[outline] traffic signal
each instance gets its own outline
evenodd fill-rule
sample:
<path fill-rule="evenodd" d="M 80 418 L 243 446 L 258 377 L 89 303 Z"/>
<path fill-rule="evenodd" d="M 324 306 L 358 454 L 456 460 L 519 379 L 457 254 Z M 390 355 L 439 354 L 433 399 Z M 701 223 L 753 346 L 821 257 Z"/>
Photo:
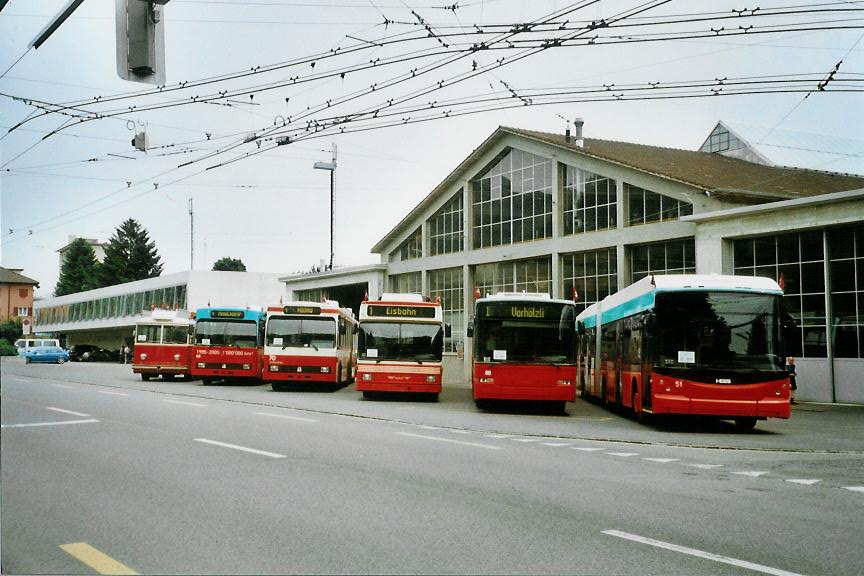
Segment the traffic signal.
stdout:
<path fill-rule="evenodd" d="M 148 83 L 157 85 L 165 83 L 165 61 L 163 7 L 169 0 L 116 0 L 116 29 L 117 71 L 120 78 L 130 81 Z"/>

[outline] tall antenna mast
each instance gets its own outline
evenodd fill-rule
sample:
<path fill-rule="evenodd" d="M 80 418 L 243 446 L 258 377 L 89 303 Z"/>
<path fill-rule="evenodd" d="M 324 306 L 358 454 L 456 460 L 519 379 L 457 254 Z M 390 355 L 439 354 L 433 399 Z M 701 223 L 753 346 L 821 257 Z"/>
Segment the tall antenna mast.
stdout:
<path fill-rule="evenodd" d="M 190 271 L 194 269 L 194 219 L 193 200 L 190 195 L 188 202 L 188 212 L 190 216 Z"/>

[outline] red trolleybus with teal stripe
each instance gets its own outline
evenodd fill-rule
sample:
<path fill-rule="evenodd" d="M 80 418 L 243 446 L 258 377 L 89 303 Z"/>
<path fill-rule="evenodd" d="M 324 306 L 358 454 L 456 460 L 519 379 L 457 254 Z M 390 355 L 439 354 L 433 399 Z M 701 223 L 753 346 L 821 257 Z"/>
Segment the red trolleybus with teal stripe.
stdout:
<path fill-rule="evenodd" d="M 356 363 L 354 340 L 357 323 L 350 308 L 340 308 L 338 302 L 326 299 L 323 303 L 305 302 L 292 302 L 282 306 L 268 308 L 265 332 L 264 350 L 263 381 L 271 383 L 273 391 L 280 391 L 289 385 L 303 382 L 340 387 L 353 379 Z"/>
<path fill-rule="evenodd" d="M 646 414 L 690 414 L 734 420 L 738 428 L 751 429 L 758 419 L 789 418 L 789 378 L 784 369 L 783 332 L 787 326 L 782 309 L 782 288 L 773 280 L 755 277 L 707 275 L 658 275 L 649 276 L 589 307 L 577 317 L 579 332 L 579 385 L 583 395 L 596 398 L 603 404 L 616 404 L 631 409 L 640 420 Z"/>
<path fill-rule="evenodd" d="M 261 362 L 265 313 L 259 310 L 219 307 L 221 308 L 201 308 L 196 311 L 192 371 L 193 377 L 200 378 L 206 386 L 216 380 L 245 381 L 261 382 Z"/>
<path fill-rule="evenodd" d="M 379 392 L 401 392 L 423 394 L 436 401 L 442 389 L 442 360 L 445 331 L 441 303 L 424 301 L 422 296 L 415 294 L 385 294 L 377 301 L 365 301 L 361 303 L 358 334 L 358 359 L 356 388 L 367 399 Z"/>
<path fill-rule="evenodd" d="M 555 404 L 563 411 L 567 402 L 575 402 L 575 327 L 576 311 L 573 301 L 551 299 L 548 294 L 514 293 L 501 293 L 476 300 L 474 316 L 466 334 L 473 339 L 472 387 L 474 400 L 478 408 L 487 408 L 492 400 L 541 401 Z"/>

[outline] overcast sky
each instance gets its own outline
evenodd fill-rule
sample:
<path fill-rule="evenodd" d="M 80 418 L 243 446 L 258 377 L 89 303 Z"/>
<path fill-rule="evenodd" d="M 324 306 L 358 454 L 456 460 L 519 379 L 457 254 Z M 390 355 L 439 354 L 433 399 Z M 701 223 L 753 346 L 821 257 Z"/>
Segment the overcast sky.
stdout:
<path fill-rule="evenodd" d="M 114 117 L 78 123 L 42 140 L 70 118 L 49 114 L 13 97 L 54 103 L 87 101 L 150 88 L 119 79 L 116 72 L 114 0 L 87 0 L 41 48 L 27 51 L 30 43 L 66 0 L 10 0 L 0 15 L 0 157 L 0 215 L 3 267 L 19 268 L 42 284 L 37 296 L 50 296 L 59 276 L 58 250 L 72 234 L 107 241 L 122 220 L 137 218 L 156 243 L 166 274 L 190 269 L 190 198 L 194 199 L 194 268 L 210 269 L 215 260 L 227 256 L 241 259 L 250 271 L 286 273 L 303 270 L 329 258 L 329 176 L 311 167 L 315 161 L 329 161 L 331 143 L 337 143 L 335 264 L 356 265 L 379 261 L 369 250 L 499 125 L 563 133 L 568 118 L 584 117 L 586 137 L 697 150 L 718 120 L 839 137 L 846 144 L 818 169 L 864 172 L 864 98 L 861 93 L 831 91 L 864 79 L 864 2 L 784 0 L 757 4 L 763 14 L 782 5 L 860 10 L 703 22 L 698 14 L 727 14 L 748 7 L 746 2 L 678 0 L 619 22 L 643 25 L 664 15 L 685 15 L 679 25 L 577 31 L 588 22 L 611 21 L 645 1 L 477 0 L 434 0 L 170 0 L 164 11 L 167 86 L 330 53 L 332 57 L 200 87 L 151 96 L 128 97 L 113 104 L 85 102 L 75 109 L 104 113 L 117 109 Z M 842 58 L 835 85 L 811 94 L 767 94 L 627 101 L 625 86 L 660 82 L 656 94 L 678 82 L 801 75 L 824 80 Z M 377 109 L 441 82 L 441 88 L 404 103 L 430 106 L 426 111 L 403 112 L 409 122 L 399 126 L 312 138 L 301 130 L 289 145 L 277 146 L 262 131 L 308 112 L 319 119 Z M 513 50 L 481 50 L 427 73 L 432 65 L 456 54 L 452 50 L 488 39 L 494 25 L 534 22 L 564 9 L 545 37 L 579 34 L 575 41 L 514 60 L 527 46 L 514 42 Z M 583 102 L 523 106 L 456 117 L 446 116 L 445 100 L 508 97 L 514 104 L 536 89 L 604 88 L 623 95 L 621 101 Z M 645 34 L 703 36 L 714 27 L 713 37 L 633 43 Z M 151 149 L 147 154 L 134 150 L 129 141 L 140 129 L 147 132 Z M 254 133 L 259 139 L 221 154 L 210 156 Z M 225 90 L 226 98 L 206 104 L 193 100 Z M 377 119 L 355 117 L 349 128 L 374 125 Z M 409 76 L 413 69 L 421 73 L 388 89 L 388 80 Z M 601 45 L 606 35 L 631 42 Z M 722 94 L 730 92 L 729 80 L 713 87 Z M 7 135 L 7 130 L 33 114 L 33 119 Z M 440 113 L 440 120 L 412 123 L 420 118 Z M 545 38 L 536 34 L 511 36 L 511 40 Z M 176 105 L 158 110 L 139 110 L 159 103 Z M 205 171 L 253 151 L 256 155 Z M 450 82 L 476 70 L 476 76 L 456 84 Z M 315 79 L 311 75 L 336 71 L 332 77 Z M 339 104 L 337 99 L 372 92 Z M 709 95 L 711 86 L 690 91 Z M 773 28 L 784 33 L 755 34 Z"/>

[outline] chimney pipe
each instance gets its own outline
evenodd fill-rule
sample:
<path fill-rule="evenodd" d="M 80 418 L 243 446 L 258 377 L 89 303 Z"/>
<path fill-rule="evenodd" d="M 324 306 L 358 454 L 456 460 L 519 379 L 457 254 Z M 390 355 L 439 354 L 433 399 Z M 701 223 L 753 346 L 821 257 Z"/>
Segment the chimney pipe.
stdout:
<path fill-rule="evenodd" d="M 565 143 L 568 143 L 568 145 L 571 141 L 571 132 L 569 126 L 566 128 L 565 135 Z"/>
<path fill-rule="evenodd" d="M 583 129 L 584 121 L 580 116 L 574 120 L 575 136 L 575 145 L 579 147 L 584 147 L 584 142 L 582 130 Z"/>

